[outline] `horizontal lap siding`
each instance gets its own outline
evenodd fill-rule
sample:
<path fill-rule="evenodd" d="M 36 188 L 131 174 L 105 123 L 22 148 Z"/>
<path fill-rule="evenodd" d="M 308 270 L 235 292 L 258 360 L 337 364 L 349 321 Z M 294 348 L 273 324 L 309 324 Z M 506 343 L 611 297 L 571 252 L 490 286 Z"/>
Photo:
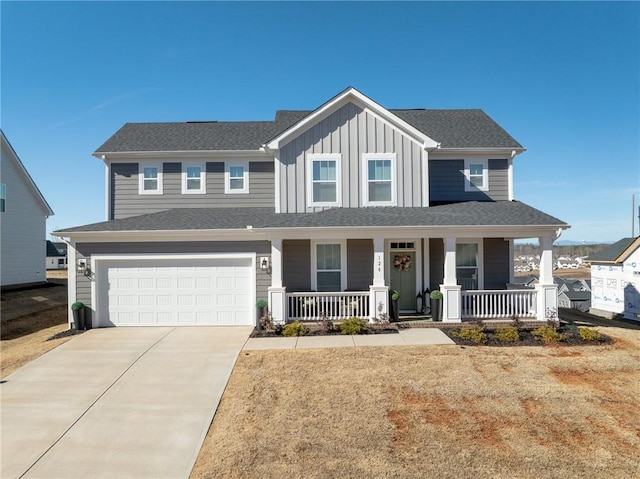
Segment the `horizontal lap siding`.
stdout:
<path fill-rule="evenodd" d="M 443 282 L 444 268 L 444 243 L 442 238 L 431 238 L 429 241 L 429 260 L 430 262 L 429 267 L 430 273 L 429 284 L 428 286 L 430 290 L 437 290 Z"/>
<path fill-rule="evenodd" d="M 111 163 L 111 204 L 112 218 L 116 219 L 177 208 L 218 207 L 261 207 L 274 205 L 275 192 L 274 177 L 274 165 L 270 162 L 249 162 L 249 194 L 225 194 L 224 175 L 224 162 L 206 162 L 206 194 L 182 194 L 182 184 L 181 180 L 182 162 L 163 162 L 163 195 L 139 195 L 138 163 Z"/>
<path fill-rule="evenodd" d="M 484 248 L 483 252 L 484 258 L 484 288 L 490 290 L 501 289 L 505 289 L 510 277 L 509 246 L 508 242 L 501 238 L 484 238 Z"/>
<path fill-rule="evenodd" d="M 191 254 L 238 253 L 256 253 L 258 262 L 260 257 L 271 257 L 271 251 L 270 242 L 266 241 L 211 242 L 201 241 L 197 242 L 157 242 L 133 243 L 76 243 L 77 258 L 88 258 L 88 263 L 91 255 L 114 254 Z M 77 274 L 76 287 L 77 300 L 91 306 L 91 281 L 82 274 Z M 267 289 L 271 284 L 271 275 L 261 269 L 256 264 L 256 298 L 267 299 Z"/>
<path fill-rule="evenodd" d="M 361 291 L 365 290 L 368 291 L 373 279 L 373 243 L 371 239 L 347 240 L 347 289 Z"/>
<path fill-rule="evenodd" d="M 429 187 L 430 201 L 434 202 L 443 201 L 497 201 L 508 200 L 508 163 L 506 159 L 489 159 L 489 191 L 465 192 L 464 160 L 458 160 L 429 160 Z"/>
<path fill-rule="evenodd" d="M 310 291 L 311 287 L 310 281 L 311 275 L 311 245 L 310 240 L 284 240 L 282 253 L 283 261 L 282 271 L 283 277 L 283 284 L 289 292 Z"/>
<path fill-rule="evenodd" d="M 363 187 L 362 154 L 367 153 L 396 153 L 396 165 L 397 205 L 409 207 L 422 206 L 422 152 L 420 146 L 401 133 L 353 103 L 349 103 L 295 138 L 281 148 L 278 167 L 280 171 L 280 188 L 281 192 L 280 205 L 282 212 L 308 212 L 316 209 L 307 207 L 306 185 L 307 181 L 306 163 L 308 153 L 340 153 L 342 157 L 342 207 L 361 207 L 363 202 Z"/>

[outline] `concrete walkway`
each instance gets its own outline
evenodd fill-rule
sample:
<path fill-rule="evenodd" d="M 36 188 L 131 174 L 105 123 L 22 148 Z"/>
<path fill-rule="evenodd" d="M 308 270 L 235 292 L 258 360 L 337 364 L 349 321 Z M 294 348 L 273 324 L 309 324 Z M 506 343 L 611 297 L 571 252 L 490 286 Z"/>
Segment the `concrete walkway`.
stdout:
<path fill-rule="evenodd" d="M 399 330 L 399 334 L 349 335 L 313 336 L 291 337 L 257 338 L 252 338 L 247 341 L 244 350 L 292 349 L 344 347 L 369 346 L 395 346 L 418 345 L 449 345 L 455 343 L 439 329 L 431 328 L 411 328 Z"/>
<path fill-rule="evenodd" d="M 88 331 L 44 355 L 8 377 L 0 387 L 1 422 L 0 477 L 5 478 L 147 478 L 186 478 L 190 473 L 237 358 L 251 331 L 251 327 L 155 327 L 151 328 L 123 327 Z"/>

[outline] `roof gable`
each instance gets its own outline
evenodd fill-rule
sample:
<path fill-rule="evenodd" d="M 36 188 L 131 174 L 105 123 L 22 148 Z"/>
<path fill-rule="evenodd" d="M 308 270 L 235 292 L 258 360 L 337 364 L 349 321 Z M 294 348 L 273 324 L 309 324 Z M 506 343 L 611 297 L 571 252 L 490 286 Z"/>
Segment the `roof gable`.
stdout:
<path fill-rule="evenodd" d="M 1 145 L 2 153 L 2 160 L 8 159 L 14 163 L 24 182 L 27 187 L 32 194 L 36 201 L 41 207 L 46 216 L 51 216 L 55 214 L 23 164 L 2 130 L 0 130 Z M 5 150 L 8 154 L 4 154 Z"/>
<path fill-rule="evenodd" d="M 319 107 L 267 142 L 267 148 L 276 150 L 318 123 L 347 104 L 352 103 L 365 110 L 409 136 L 412 140 L 422 144 L 424 148 L 436 148 L 440 145 L 424 133 L 361 93 L 353 87 L 350 87 Z"/>
<path fill-rule="evenodd" d="M 590 260 L 593 262 L 616 263 L 621 263 L 640 246 L 640 236 L 636 237 L 630 237 L 624 238 L 598 252 L 591 256 Z"/>

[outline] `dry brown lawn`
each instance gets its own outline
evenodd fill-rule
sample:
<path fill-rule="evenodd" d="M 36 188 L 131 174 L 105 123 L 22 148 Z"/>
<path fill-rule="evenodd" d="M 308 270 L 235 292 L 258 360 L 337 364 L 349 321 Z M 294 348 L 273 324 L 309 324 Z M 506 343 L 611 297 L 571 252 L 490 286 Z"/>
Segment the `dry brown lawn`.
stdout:
<path fill-rule="evenodd" d="M 47 338 L 68 328 L 67 317 L 67 306 L 63 305 L 10 320 L 2 320 L 0 332 L 0 377 L 4 378 L 22 366 L 66 341 L 71 337 L 48 341 Z"/>
<path fill-rule="evenodd" d="M 640 329 L 600 328 L 617 341 L 607 346 L 501 348 L 447 346 L 270 351 L 255 351 L 241 353 L 192 474 L 193 478 L 546 478 L 640 478 Z"/>

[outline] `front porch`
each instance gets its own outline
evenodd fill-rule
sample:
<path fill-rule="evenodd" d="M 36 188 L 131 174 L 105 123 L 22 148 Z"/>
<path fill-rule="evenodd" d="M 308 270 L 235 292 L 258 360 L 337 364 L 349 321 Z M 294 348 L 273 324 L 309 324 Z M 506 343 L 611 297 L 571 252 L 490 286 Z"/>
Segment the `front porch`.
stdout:
<path fill-rule="evenodd" d="M 404 239 L 376 237 L 370 239 L 312 240 L 273 240 L 270 267 L 272 281 L 268 291 L 270 311 L 275 322 L 332 320 L 339 321 L 355 316 L 372 321 L 391 314 L 390 291 L 399 290 L 401 299 L 400 313 L 426 314 L 419 301 L 429 305 L 428 290 L 439 290 L 442 294 L 442 321 L 453 323 L 472 320 L 506 320 L 513 319 L 542 321 L 554 317 L 557 311 L 557 289 L 552 276 L 552 252 L 553 234 L 539 238 L 541 262 L 539 282 L 534 289 L 506 289 L 513 280 L 513 238 L 469 238 L 452 236 Z"/>

